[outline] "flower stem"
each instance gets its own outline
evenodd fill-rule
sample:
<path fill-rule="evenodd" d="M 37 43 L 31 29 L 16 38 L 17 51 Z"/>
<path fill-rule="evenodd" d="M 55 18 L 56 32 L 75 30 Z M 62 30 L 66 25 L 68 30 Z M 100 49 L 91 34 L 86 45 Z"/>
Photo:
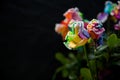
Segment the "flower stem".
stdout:
<path fill-rule="evenodd" d="M 96 70 L 95 75 L 95 80 L 98 80 L 98 76 L 97 63 L 97 59 L 95 59 L 95 66 L 96 68 L 95 72 Z M 97 48 L 97 41 L 95 41 L 95 45 L 94 50 L 98 49 Z M 95 53 L 94 51 L 94 55 L 97 55 Z"/>
<path fill-rule="evenodd" d="M 84 50 L 85 56 L 88 66 L 89 67 L 92 79 L 93 80 L 94 80 L 93 75 L 91 68 L 91 67 L 88 57 L 86 47 L 85 45 L 83 46 Z"/>

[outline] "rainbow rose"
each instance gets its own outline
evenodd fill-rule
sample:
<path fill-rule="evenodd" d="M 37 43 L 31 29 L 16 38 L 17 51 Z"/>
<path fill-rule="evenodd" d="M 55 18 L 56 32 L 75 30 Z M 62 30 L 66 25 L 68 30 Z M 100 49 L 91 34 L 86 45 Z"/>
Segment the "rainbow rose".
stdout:
<path fill-rule="evenodd" d="M 106 30 L 102 27 L 102 23 L 98 20 L 95 19 L 91 20 L 87 26 L 88 33 L 90 34 L 91 38 L 95 40 L 99 39 L 102 35 L 102 33 Z"/>
<path fill-rule="evenodd" d="M 59 35 L 60 33 L 64 41 L 66 35 L 68 32 L 68 26 L 69 22 L 73 19 L 74 20 L 80 20 L 78 21 L 82 20 L 82 16 L 79 11 L 78 8 L 71 8 L 69 9 L 62 15 L 66 18 L 62 21 L 61 22 L 61 23 L 55 25 L 55 30 Z"/>
<path fill-rule="evenodd" d="M 87 31 L 84 27 L 84 23 L 81 21 L 71 20 L 69 24 L 69 28 L 70 30 L 67 34 L 65 40 L 67 41 L 64 42 L 65 46 L 69 49 L 74 49 L 84 45 L 87 43 L 89 37 L 89 33 Z"/>
<path fill-rule="evenodd" d="M 117 4 L 115 5 L 114 6 L 113 11 L 112 9 L 111 15 L 115 17 L 116 19 L 120 19 L 120 1 L 118 1 L 118 6 Z"/>
<path fill-rule="evenodd" d="M 117 25 L 116 23 L 114 26 L 115 31 L 116 30 L 120 30 L 120 20 Z"/>

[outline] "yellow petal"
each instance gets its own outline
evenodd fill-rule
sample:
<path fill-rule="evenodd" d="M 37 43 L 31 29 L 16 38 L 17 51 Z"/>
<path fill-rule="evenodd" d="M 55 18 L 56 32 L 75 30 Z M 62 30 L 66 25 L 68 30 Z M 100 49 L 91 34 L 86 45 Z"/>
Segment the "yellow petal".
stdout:
<path fill-rule="evenodd" d="M 76 48 L 76 44 L 72 41 L 70 42 L 69 43 L 68 47 L 72 48 Z"/>
<path fill-rule="evenodd" d="M 80 42 L 81 40 L 81 39 L 78 35 L 74 35 L 73 41 L 76 43 Z"/>
<path fill-rule="evenodd" d="M 79 30 L 79 26 L 76 26 L 75 29 L 75 34 L 78 34 Z"/>
<path fill-rule="evenodd" d="M 82 39 L 81 41 L 77 43 L 76 47 L 82 46 L 86 44 L 88 40 L 89 39 Z"/>

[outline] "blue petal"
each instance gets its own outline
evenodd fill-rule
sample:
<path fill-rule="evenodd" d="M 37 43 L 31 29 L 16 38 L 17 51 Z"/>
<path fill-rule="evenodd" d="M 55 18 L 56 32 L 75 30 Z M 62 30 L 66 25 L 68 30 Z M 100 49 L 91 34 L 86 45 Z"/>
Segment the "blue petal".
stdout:
<path fill-rule="evenodd" d="M 82 33 L 88 38 L 90 37 L 90 36 L 87 30 L 83 29 Z"/>

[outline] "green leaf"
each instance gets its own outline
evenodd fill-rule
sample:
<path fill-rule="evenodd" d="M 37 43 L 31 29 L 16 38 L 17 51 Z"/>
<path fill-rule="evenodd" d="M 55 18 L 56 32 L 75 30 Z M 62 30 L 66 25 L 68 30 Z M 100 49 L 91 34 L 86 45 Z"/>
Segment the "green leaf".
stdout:
<path fill-rule="evenodd" d="M 67 71 L 69 70 L 66 69 L 62 70 L 62 75 L 64 78 L 68 77 L 69 72 Z"/>
<path fill-rule="evenodd" d="M 64 69 L 66 68 L 64 66 L 60 66 L 62 67 L 59 67 L 56 69 L 56 73 L 58 73 Z"/>
<path fill-rule="evenodd" d="M 120 66 L 120 60 L 115 62 L 114 63 L 114 64 Z"/>
<path fill-rule="evenodd" d="M 59 67 L 58 67 L 53 75 L 52 80 L 55 80 L 57 74 L 64 69 L 66 68 L 63 66 Z"/>
<path fill-rule="evenodd" d="M 55 54 L 56 59 L 62 63 L 62 64 L 66 64 L 70 62 L 62 53 L 56 53 L 56 56 Z"/>
<path fill-rule="evenodd" d="M 74 61 L 70 63 L 65 65 L 65 66 L 67 69 L 71 69 L 73 67 L 77 64 L 77 61 Z"/>
<path fill-rule="evenodd" d="M 117 46 L 119 41 L 116 34 L 112 34 L 108 37 L 107 41 L 108 47 L 112 48 Z"/>
<path fill-rule="evenodd" d="M 91 74 L 90 69 L 86 68 L 81 68 L 80 71 L 80 73 L 83 78 L 83 80 L 92 80 L 92 78 Z"/>
<path fill-rule="evenodd" d="M 81 12 L 77 13 L 81 16 L 79 17 L 82 17 L 83 20 L 83 13 Z"/>
<path fill-rule="evenodd" d="M 120 46 L 120 39 L 118 39 L 118 46 Z"/>
<path fill-rule="evenodd" d="M 91 38 L 89 38 L 88 41 L 88 43 L 92 43 L 94 40 Z"/>
<path fill-rule="evenodd" d="M 120 53 L 118 54 L 119 53 L 114 53 L 110 56 L 115 57 L 120 57 Z"/>
<path fill-rule="evenodd" d="M 102 53 L 104 58 L 105 58 L 107 62 L 108 62 L 110 54 L 109 56 L 109 53 Z"/>
<path fill-rule="evenodd" d="M 71 80 L 77 80 L 77 76 L 74 71 L 71 71 L 68 78 Z"/>
<path fill-rule="evenodd" d="M 103 55 L 104 54 L 96 55 L 96 56 L 92 54 L 90 54 L 89 57 L 89 59 L 93 60 L 91 59 L 97 59 L 102 57 Z"/>
<path fill-rule="evenodd" d="M 93 73 L 95 74 L 96 72 L 96 67 L 95 63 L 96 65 L 95 60 L 90 60 L 89 63 L 90 63 L 90 67 Z"/>
<path fill-rule="evenodd" d="M 97 48 L 97 49 L 95 53 L 102 53 L 100 52 L 104 50 L 109 46 L 107 45 L 103 45 L 98 47 Z"/>
<path fill-rule="evenodd" d="M 74 54 L 75 53 L 70 53 L 69 52 L 68 57 L 73 60 L 77 60 Z"/>

